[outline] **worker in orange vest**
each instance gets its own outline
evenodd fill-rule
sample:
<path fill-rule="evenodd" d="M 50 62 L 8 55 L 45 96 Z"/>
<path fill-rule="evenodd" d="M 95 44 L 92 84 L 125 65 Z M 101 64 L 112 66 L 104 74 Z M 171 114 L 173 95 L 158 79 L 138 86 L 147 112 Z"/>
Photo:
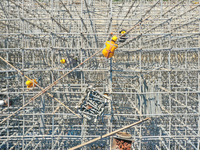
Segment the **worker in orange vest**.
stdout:
<path fill-rule="evenodd" d="M 117 36 L 113 36 L 111 40 L 112 41 L 106 41 L 105 45 L 107 46 L 103 49 L 102 53 L 105 57 L 110 58 L 114 55 L 114 52 L 117 47 L 118 49 L 118 45 L 114 43 L 117 41 Z"/>
<path fill-rule="evenodd" d="M 38 84 L 38 83 L 35 78 L 33 81 L 33 79 L 31 80 L 26 81 L 27 88 L 29 88 L 33 87 L 33 82 L 34 84 L 34 87 L 36 87 L 35 83 L 36 84 Z"/>

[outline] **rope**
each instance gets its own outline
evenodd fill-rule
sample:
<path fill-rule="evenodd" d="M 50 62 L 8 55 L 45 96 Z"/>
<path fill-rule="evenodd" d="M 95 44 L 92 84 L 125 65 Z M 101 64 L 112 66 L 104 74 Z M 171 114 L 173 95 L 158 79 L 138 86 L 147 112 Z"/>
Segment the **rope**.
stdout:
<path fill-rule="evenodd" d="M 6 118 L 1 121 L 0 124 L 1 124 L 11 117 L 15 115 L 18 112 L 29 104 L 34 100 L 40 96 L 48 90 L 58 83 L 58 81 L 62 79 L 64 77 L 72 72 L 79 67 L 92 58 L 96 55 L 101 51 L 104 49 L 100 49 L 84 61 L 82 62 L 71 70 L 71 71 L 68 72 L 63 75 L 53 83 L 48 86 L 44 89 L 41 87 L 40 87 L 42 90 L 40 92 L 30 99 L 28 103 L 27 103 L 16 111 L 10 115 Z M 147 20 L 150 17 L 147 17 L 147 18 L 143 20 L 139 20 L 135 25 L 124 34 L 122 34 L 119 38 L 123 36 L 128 34 L 132 29 L 139 25 L 143 22 Z M 10 64 L 0 56 L 1 59 L 15 69 L 23 76 L 23 73 L 16 68 Z M 55 100 L 59 102 L 69 110 L 72 112 L 73 112 L 69 107 L 65 106 L 63 103 L 58 100 L 59 99 L 54 98 Z M 49 96 L 53 98 L 53 97 L 54 96 L 49 93 L 47 93 Z M 79 114 L 78 116 L 74 111 L 74 115 L 75 114 L 80 118 Z M 24 76 L 28 79 L 31 79 L 26 76 Z M 37 83 L 36 85 L 39 87 L 39 86 Z"/>

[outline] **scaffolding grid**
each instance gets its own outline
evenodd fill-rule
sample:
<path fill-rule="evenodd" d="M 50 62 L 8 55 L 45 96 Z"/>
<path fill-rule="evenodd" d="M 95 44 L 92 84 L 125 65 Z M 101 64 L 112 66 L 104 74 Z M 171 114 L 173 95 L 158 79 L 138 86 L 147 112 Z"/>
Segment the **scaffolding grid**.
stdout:
<path fill-rule="evenodd" d="M 189 149 L 200 150 L 200 98 L 199 94 L 200 88 L 200 16 L 200 0 L 2 0 L 0 6 L 0 100 L 6 100 L 11 106 L 0 106 L 0 149 L 67 149 L 108 133 L 147 117 L 151 117 L 151 120 L 125 130 L 132 135 L 134 141 L 132 147 L 136 150 L 152 149 L 163 150 L 180 150 Z M 102 116 L 95 121 L 83 118 L 78 115 L 77 106 L 86 89 L 90 84 L 102 93 L 107 93 L 111 100 Z M 103 48 L 106 41 L 110 39 L 111 32 L 118 36 L 121 29 L 129 30 L 126 42 L 122 43 L 117 42 L 119 46 L 113 58 L 107 59 L 100 53 L 94 54 Z M 112 136 L 83 147 L 82 149 L 110 149 Z M 27 78 L 36 79 L 41 88 L 37 87 L 27 89 L 26 84 Z M 66 59 L 66 64 L 60 63 L 60 59 Z M 76 68 L 75 67 L 85 60 L 85 63 Z M 46 92 L 40 92 L 48 87 Z"/>

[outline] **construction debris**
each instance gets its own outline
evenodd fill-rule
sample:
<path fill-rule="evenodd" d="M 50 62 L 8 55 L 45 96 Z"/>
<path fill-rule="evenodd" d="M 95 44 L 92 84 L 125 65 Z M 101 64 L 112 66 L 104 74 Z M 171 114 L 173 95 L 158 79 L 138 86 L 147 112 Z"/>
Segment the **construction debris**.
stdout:
<path fill-rule="evenodd" d="M 116 138 L 112 139 L 114 140 L 116 144 L 116 148 L 114 149 L 119 150 L 131 150 L 132 141 L 122 139 Z"/>
<path fill-rule="evenodd" d="M 133 140 L 130 138 L 132 137 L 131 134 L 124 132 L 119 132 L 115 134 L 118 136 L 113 138 L 112 146 L 112 150 L 131 150 L 131 148 Z"/>
<path fill-rule="evenodd" d="M 80 102 L 78 107 L 78 111 L 81 115 L 89 120 L 93 119 L 92 118 L 96 121 L 96 120 L 98 116 L 102 116 L 105 109 L 105 107 L 108 101 L 109 101 L 109 97 L 100 92 L 95 88 L 91 86 L 89 86 L 85 91 L 85 93 L 82 98 Z"/>

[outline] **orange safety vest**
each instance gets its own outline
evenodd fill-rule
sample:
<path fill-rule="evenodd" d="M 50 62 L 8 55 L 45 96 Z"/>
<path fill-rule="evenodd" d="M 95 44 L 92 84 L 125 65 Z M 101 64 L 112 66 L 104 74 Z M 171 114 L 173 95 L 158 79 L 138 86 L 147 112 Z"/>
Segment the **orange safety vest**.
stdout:
<path fill-rule="evenodd" d="M 110 58 L 114 55 L 114 52 L 117 47 L 118 49 L 118 45 L 116 44 L 114 43 L 116 42 L 110 41 L 106 41 L 105 46 L 106 44 L 106 48 L 103 49 L 102 53 L 105 57 Z"/>

